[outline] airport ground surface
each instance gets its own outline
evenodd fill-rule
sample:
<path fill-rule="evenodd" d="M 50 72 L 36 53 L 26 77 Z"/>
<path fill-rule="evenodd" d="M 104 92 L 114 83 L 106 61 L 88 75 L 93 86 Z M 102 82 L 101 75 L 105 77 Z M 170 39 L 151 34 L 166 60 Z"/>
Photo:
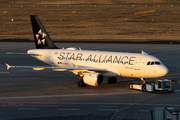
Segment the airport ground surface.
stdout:
<path fill-rule="evenodd" d="M 1 25 L 0 34 L 0 40 L 13 39 L 26 39 L 33 40 L 31 24 L 30 19 L 30 15 L 38 15 L 38 16 L 51 36 L 53 40 L 76 41 L 139 41 L 155 41 L 159 40 L 164 41 L 179 41 L 180 29 L 180 18 L 179 14 L 180 10 L 180 2 L 177 0 L 132 0 L 97 0 L 99 1 L 91 0 L 59 0 L 61 1 L 53 0 L 7 0 L 1 0 L 0 9 L 0 21 Z"/>
<path fill-rule="evenodd" d="M 83 87 L 77 87 L 78 77 L 69 72 L 55 72 L 51 70 L 38 71 L 34 71 L 30 69 L 11 69 L 7 72 L 5 63 L 12 65 L 42 66 L 47 65 L 27 55 L 10 55 L 4 54 L 8 51 L 21 52 L 25 52 L 29 49 L 34 49 L 34 42 L 0 42 L 0 120 L 30 120 L 28 119 L 36 120 L 75 120 L 73 119 L 80 120 L 85 119 L 90 120 L 94 119 L 109 120 L 150 120 L 150 115 L 148 110 L 154 107 L 163 107 L 170 106 L 180 110 L 180 88 L 179 81 L 177 84 L 173 83 L 175 91 L 174 93 L 158 94 L 144 92 L 126 89 L 129 82 L 140 83 L 142 81 L 129 78 L 118 78 L 117 84 L 108 84 L 106 80 L 103 85 L 96 87 L 89 86 Z M 138 53 L 142 50 L 152 55 L 157 57 L 169 68 L 169 72 L 164 78 L 175 80 L 180 80 L 180 62 L 180 48 L 178 44 L 121 44 L 99 43 L 54 43 L 59 47 L 81 47 L 81 49 L 92 50 L 112 51 L 129 52 L 134 52 Z M 152 78 L 147 81 L 152 82 Z"/>

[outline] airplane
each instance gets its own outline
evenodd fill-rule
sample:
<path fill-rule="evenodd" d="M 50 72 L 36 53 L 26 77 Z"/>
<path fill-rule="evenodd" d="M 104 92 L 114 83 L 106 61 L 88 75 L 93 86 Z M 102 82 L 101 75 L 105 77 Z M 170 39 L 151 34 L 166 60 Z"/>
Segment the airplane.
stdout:
<path fill-rule="evenodd" d="M 7 69 L 12 68 L 31 68 L 35 70 L 51 69 L 55 71 L 68 71 L 72 72 L 79 77 L 79 81 L 77 83 L 78 86 L 81 87 L 88 85 L 93 86 L 98 86 L 104 84 L 104 77 L 108 77 L 108 84 L 117 83 L 117 76 L 126 77 L 137 78 L 142 80 L 144 85 L 147 78 L 156 78 L 164 76 L 168 73 L 168 68 L 157 58 L 143 51 L 140 53 L 136 53 L 114 52 L 94 51 L 77 49 L 76 47 L 71 47 L 64 49 L 65 48 L 59 49 L 53 42 L 39 19 L 37 15 L 30 15 L 32 26 L 34 38 L 36 49 L 32 49 L 27 51 L 27 53 L 16 53 L 10 52 L 6 54 L 27 54 L 52 66 L 11 66 L 6 63 Z"/>

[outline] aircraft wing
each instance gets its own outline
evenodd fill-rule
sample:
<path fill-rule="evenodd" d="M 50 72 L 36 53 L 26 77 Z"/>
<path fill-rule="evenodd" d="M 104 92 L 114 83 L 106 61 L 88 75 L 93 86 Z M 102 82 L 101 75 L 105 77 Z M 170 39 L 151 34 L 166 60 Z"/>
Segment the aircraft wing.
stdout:
<path fill-rule="evenodd" d="M 7 69 L 8 70 L 11 68 L 31 68 L 35 70 L 40 70 L 49 69 L 53 69 L 58 71 L 58 69 L 65 70 L 80 70 L 91 71 L 95 71 L 100 73 L 104 73 L 108 72 L 107 69 L 101 68 L 89 68 L 85 67 L 81 68 L 83 67 L 79 68 L 75 68 L 61 67 L 51 67 L 37 66 L 11 66 L 6 63 Z"/>

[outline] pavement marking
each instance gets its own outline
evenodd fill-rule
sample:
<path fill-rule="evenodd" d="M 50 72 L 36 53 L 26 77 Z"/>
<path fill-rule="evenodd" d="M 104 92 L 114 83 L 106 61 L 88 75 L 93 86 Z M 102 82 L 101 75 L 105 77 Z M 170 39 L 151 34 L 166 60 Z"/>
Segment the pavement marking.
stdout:
<path fill-rule="evenodd" d="M 98 106 L 99 108 L 103 108 L 108 107 L 106 108 L 110 107 L 115 108 L 120 106 L 109 106 L 112 105 L 131 105 L 135 103 L 81 103 L 83 102 L 77 103 L 69 102 L 65 103 L 59 102 L 55 103 L 57 102 L 53 103 L 55 102 L 51 103 L 52 102 L 27 102 L 17 103 L 17 104 L 13 102 L 8 102 L 10 103 L 5 102 L 5 103 L 0 102 L 0 106 L 14 106 L 16 104 L 18 106 L 38 106 L 53 107 L 59 107 L 59 105 L 67 105 L 65 104 L 70 105 L 70 104 L 73 105 L 109 105 L 107 106 Z M 139 106 L 137 105 L 142 106 L 166 106 L 164 105 L 169 106 L 180 106 L 180 104 L 166 104 L 168 103 L 162 104 L 146 104 L 138 103 L 135 105 Z"/>
<path fill-rule="evenodd" d="M 81 96 L 94 96 L 99 95 L 97 96 L 102 95 L 110 95 L 123 94 L 134 94 L 143 93 L 139 91 L 135 91 L 137 92 L 124 92 L 110 93 L 95 93 L 81 94 L 73 94 L 59 95 L 62 97 L 68 97 Z"/>
<path fill-rule="evenodd" d="M 99 111 L 117 111 L 119 109 L 99 109 Z"/>
<path fill-rule="evenodd" d="M 11 97 L 0 97 L 0 100 L 7 99 L 26 99 L 31 98 L 29 99 L 34 98 L 41 98 L 54 97 L 59 97 L 59 95 L 48 95 L 44 96 L 25 96 Z"/>
<path fill-rule="evenodd" d="M 39 110 L 39 108 L 17 108 L 20 110 Z"/>
<path fill-rule="evenodd" d="M 179 85 L 180 85 L 180 83 L 176 84 L 173 86 L 171 87 L 175 87 Z"/>
<path fill-rule="evenodd" d="M 9 102 L 0 103 L 3 105 L 6 106 L 8 105 L 13 106 L 21 106 L 22 104 L 23 103 L 10 102 Z"/>
<path fill-rule="evenodd" d="M 117 106 L 97 106 L 99 107 L 103 107 L 101 108 L 108 107 L 119 107 Z"/>
<path fill-rule="evenodd" d="M 11 72 L 9 72 L 0 72 L 0 74 L 7 74 Z"/>
<path fill-rule="evenodd" d="M 180 106 L 180 104 L 144 104 L 138 103 L 140 104 L 135 104 L 137 105 L 150 106 Z"/>
<path fill-rule="evenodd" d="M 110 120 L 112 120 L 114 118 L 115 114 L 130 107 L 136 105 L 136 104 L 141 102 L 154 96 L 158 94 L 157 92 L 156 94 L 154 94 L 139 101 L 130 105 L 116 111 L 113 115 Z"/>
<path fill-rule="evenodd" d="M 126 94 L 137 94 L 142 93 L 138 91 L 136 92 L 131 93 L 129 92 L 124 92 L 110 93 L 96 93 L 82 94 L 73 94 L 59 95 L 51 95 L 37 96 L 23 96 L 9 97 L 0 97 L 0 100 L 9 99 L 27 99 L 38 98 L 42 98 L 57 97 L 68 97 L 83 96 L 100 96 L 100 95 L 102 96 L 105 95 L 103 96 L 107 95 L 111 95 Z"/>
<path fill-rule="evenodd" d="M 67 111 L 70 110 L 75 111 L 76 110 L 80 110 L 78 109 L 57 109 L 59 110 L 63 110 L 61 111 L 65 110 Z"/>
<path fill-rule="evenodd" d="M 149 110 L 138 110 L 141 112 L 149 112 Z"/>
<path fill-rule="evenodd" d="M 132 104 L 123 108 L 116 111 L 113 115 L 110 120 L 112 120 L 114 118 L 115 114 L 130 107 L 135 105 L 141 102 L 153 97 L 161 93 L 163 93 L 163 91 L 161 92 L 162 91 L 155 93 L 152 95 L 143 99 Z M 174 84 L 176 85 L 172 86 L 172 88 L 178 85 L 180 85 L 180 83 L 178 84 Z"/>

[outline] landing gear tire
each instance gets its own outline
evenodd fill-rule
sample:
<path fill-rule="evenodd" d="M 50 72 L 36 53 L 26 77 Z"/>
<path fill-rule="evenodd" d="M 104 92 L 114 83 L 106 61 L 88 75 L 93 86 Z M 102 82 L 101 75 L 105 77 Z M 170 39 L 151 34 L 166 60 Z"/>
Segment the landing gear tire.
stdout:
<path fill-rule="evenodd" d="M 85 81 L 79 80 L 77 83 L 78 87 L 85 87 L 87 85 L 83 82 Z"/>
<path fill-rule="evenodd" d="M 146 87 L 144 83 L 142 86 L 142 91 L 146 92 Z"/>
<path fill-rule="evenodd" d="M 108 79 L 108 83 L 111 84 L 116 83 L 117 82 L 117 78 L 115 77 L 109 77 Z"/>

